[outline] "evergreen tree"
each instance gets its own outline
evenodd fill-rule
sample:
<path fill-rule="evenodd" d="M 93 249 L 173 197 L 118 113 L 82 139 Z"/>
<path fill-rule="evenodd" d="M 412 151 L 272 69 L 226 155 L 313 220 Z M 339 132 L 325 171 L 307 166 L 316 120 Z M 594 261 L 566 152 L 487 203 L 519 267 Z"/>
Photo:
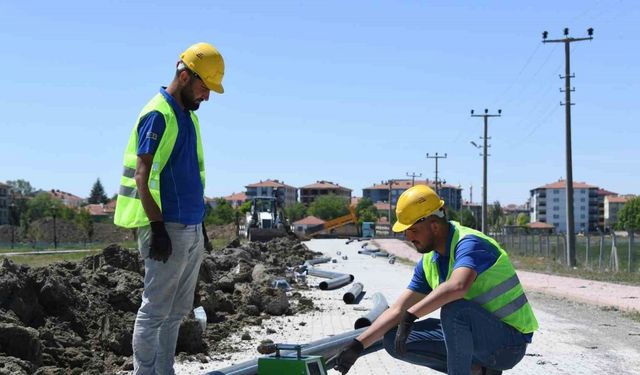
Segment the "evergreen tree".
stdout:
<path fill-rule="evenodd" d="M 91 204 L 107 203 L 108 202 L 108 198 L 101 183 L 99 177 L 96 182 L 94 184 L 91 191 L 90 196 L 87 201 Z"/>

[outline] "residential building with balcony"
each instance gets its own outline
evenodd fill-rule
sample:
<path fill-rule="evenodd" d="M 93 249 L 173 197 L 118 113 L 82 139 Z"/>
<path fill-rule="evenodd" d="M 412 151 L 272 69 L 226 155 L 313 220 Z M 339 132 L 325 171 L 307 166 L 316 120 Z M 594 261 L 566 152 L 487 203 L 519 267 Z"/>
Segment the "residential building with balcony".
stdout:
<path fill-rule="evenodd" d="M 300 188 L 300 200 L 303 204 L 308 205 L 314 201 L 319 196 L 328 195 L 332 194 L 344 198 L 349 202 L 351 202 L 351 196 L 352 190 L 330 181 L 320 180 L 315 183 L 304 186 Z"/>
<path fill-rule="evenodd" d="M 607 195 L 604 199 L 604 226 L 605 230 L 611 230 L 618 221 L 618 213 L 626 203 L 629 200 L 636 196 L 631 195 L 617 196 L 611 195 Z"/>
<path fill-rule="evenodd" d="M 414 185 L 426 185 L 435 190 L 435 184 L 429 180 L 415 180 L 415 184 L 411 179 L 396 179 L 398 180 L 382 181 L 379 183 L 363 189 L 363 197 L 371 199 L 374 202 L 389 202 L 391 199 L 391 206 L 395 206 L 400 195 Z M 456 211 L 460 210 L 462 206 L 462 188 L 451 185 L 445 184 L 439 184 L 439 195 L 444 200 L 447 207 Z"/>
<path fill-rule="evenodd" d="M 56 189 L 51 189 L 49 193 L 53 199 L 56 199 L 62 202 L 65 206 L 73 208 L 77 208 L 81 207 L 84 202 L 85 204 L 85 199 L 82 198 L 70 193 Z"/>
<path fill-rule="evenodd" d="M 566 224 L 567 218 L 566 185 L 566 180 L 559 180 L 559 181 L 530 190 L 530 207 L 531 215 L 530 222 L 536 222 L 547 223 L 555 226 L 556 232 L 563 233 L 567 233 L 567 228 Z M 599 227 L 599 204 L 598 187 L 581 182 L 573 182 L 574 195 L 573 200 L 575 232 L 581 232 L 596 231 Z"/>
<path fill-rule="evenodd" d="M 295 204 L 298 199 L 298 189 L 292 186 L 286 185 L 283 181 L 267 179 L 267 180 L 262 181 L 245 186 L 247 199 L 250 199 L 258 197 L 275 197 L 276 190 L 280 194 L 284 194 L 284 201 L 285 205 Z"/>
<path fill-rule="evenodd" d="M 246 201 L 248 200 L 246 193 L 242 192 L 238 193 L 233 193 L 230 195 L 223 197 L 224 200 L 230 203 L 233 208 L 237 208 L 241 205 Z"/>

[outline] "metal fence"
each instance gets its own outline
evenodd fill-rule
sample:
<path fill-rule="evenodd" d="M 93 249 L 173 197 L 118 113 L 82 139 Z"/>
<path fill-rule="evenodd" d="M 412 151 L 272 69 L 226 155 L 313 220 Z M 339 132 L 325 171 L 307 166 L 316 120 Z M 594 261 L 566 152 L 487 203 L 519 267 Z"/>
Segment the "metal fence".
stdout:
<path fill-rule="evenodd" d="M 607 235 L 589 234 L 576 236 L 576 258 L 578 267 L 583 267 L 594 271 L 633 272 L 640 272 L 640 244 L 633 232 L 623 234 L 612 234 Z M 502 234 L 493 236 L 509 253 L 524 256 L 546 257 L 559 263 L 567 264 L 566 237 L 562 234 Z"/>

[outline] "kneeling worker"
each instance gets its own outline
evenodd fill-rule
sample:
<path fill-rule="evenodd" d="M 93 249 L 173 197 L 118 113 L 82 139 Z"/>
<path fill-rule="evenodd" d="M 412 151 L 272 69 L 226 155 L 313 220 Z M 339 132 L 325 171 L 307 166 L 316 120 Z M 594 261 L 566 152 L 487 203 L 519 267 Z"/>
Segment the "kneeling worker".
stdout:
<path fill-rule="evenodd" d="M 396 209 L 397 221 L 392 227 L 395 232 L 405 232 L 406 237 L 424 257 L 416 265 L 411 282 L 392 307 L 383 313 L 370 327 L 339 353 L 335 360 L 335 369 L 345 375 L 366 348 L 384 337 L 384 347 L 393 357 L 449 374 L 500 374 L 502 370 L 510 369 L 521 361 L 538 323 L 507 254 L 495 240 L 480 232 L 447 220 L 443 207 L 444 203 L 434 191 L 425 185 L 416 185 L 403 193 L 399 198 Z M 440 308 L 440 319 L 418 319 Z"/>

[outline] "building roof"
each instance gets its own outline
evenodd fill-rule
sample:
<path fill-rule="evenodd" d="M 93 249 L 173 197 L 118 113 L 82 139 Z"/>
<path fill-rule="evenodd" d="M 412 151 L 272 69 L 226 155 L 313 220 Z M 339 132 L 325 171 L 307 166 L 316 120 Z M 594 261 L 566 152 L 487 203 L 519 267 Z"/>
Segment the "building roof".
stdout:
<path fill-rule="evenodd" d="M 84 199 L 73 194 L 63 191 L 55 189 L 53 189 L 49 191 L 49 194 L 54 198 L 61 199 L 59 200 L 77 201 L 81 201 Z"/>
<path fill-rule="evenodd" d="M 599 188 L 597 192 L 599 196 L 617 196 L 618 194 L 614 192 L 609 191 L 601 188 Z"/>
<path fill-rule="evenodd" d="M 246 188 L 259 187 L 282 187 L 291 188 L 295 189 L 295 187 L 284 184 L 284 181 L 280 181 L 276 179 L 274 180 L 269 179 L 262 181 L 245 186 Z"/>
<path fill-rule="evenodd" d="M 353 190 L 348 188 L 339 185 L 339 184 L 331 182 L 332 181 L 319 180 L 321 181 L 315 181 L 317 182 L 302 187 L 299 189 L 334 189 L 343 190 L 351 192 Z"/>
<path fill-rule="evenodd" d="M 356 206 L 360 201 L 362 198 L 363 197 L 358 197 L 352 196 L 351 199 L 351 204 L 352 206 Z"/>
<path fill-rule="evenodd" d="M 413 181 L 410 179 L 397 179 L 392 181 L 392 189 L 402 189 L 406 190 L 413 186 Z M 378 184 L 375 184 L 371 186 L 363 189 L 368 190 L 389 190 L 389 181 L 382 181 Z M 435 186 L 434 181 L 428 180 L 415 180 L 415 185 L 426 185 L 432 188 L 432 190 Z M 441 183 L 440 186 L 442 188 L 447 188 L 463 190 L 461 188 L 453 185 L 445 184 Z"/>
<path fill-rule="evenodd" d="M 242 192 L 238 193 L 233 193 L 230 195 L 224 197 L 222 198 L 228 201 L 245 201 L 247 200 L 247 196 L 246 193 Z"/>
<path fill-rule="evenodd" d="M 84 207 L 84 209 L 88 211 L 91 216 L 109 216 L 109 215 L 114 213 L 115 210 L 109 207 L 108 204 L 89 204 Z"/>
<path fill-rule="evenodd" d="M 624 196 L 620 196 L 610 195 L 605 197 L 609 203 L 626 203 L 630 198 L 631 197 Z"/>
<path fill-rule="evenodd" d="M 539 187 L 533 190 L 542 189 L 562 189 L 566 188 L 566 180 L 559 179 L 558 181 Z M 586 184 L 588 183 L 582 182 L 578 182 L 574 181 L 573 184 L 574 189 L 587 189 L 596 188 L 597 190 L 597 186 Z"/>
<path fill-rule="evenodd" d="M 0 182 L 0 187 L 11 187 L 11 186 L 2 182 Z"/>
<path fill-rule="evenodd" d="M 542 222 L 530 222 L 532 223 L 528 223 L 527 226 L 528 227 L 532 229 L 551 229 L 555 228 L 555 226 L 551 224 Z"/>
<path fill-rule="evenodd" d="M 294 222 L 293 225 L 316 225 L 323 224 L 326 222 L 325 221 L 314 216 L 308 216 L 304 218 Z"/>

